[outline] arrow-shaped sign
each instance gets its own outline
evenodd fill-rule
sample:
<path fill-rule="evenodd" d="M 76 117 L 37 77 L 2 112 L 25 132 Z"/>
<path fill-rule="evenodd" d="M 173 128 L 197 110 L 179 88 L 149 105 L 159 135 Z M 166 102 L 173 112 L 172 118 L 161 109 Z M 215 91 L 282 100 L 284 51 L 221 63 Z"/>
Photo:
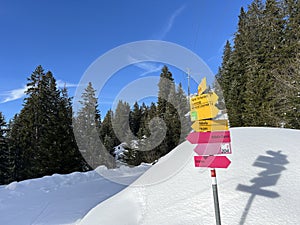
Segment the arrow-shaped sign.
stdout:
<path fill-rule="evenodd" d="M 191 117 L 191 121 L 201 120 L 206 119 L 211 119 L 217 116 L 219 111 L 219 109 L 215 106 L 208 103 L 206 105 L 202 105 L 200 109 L 192 110 L 190 113 Z"/>
<path fill-rule="evenodd" d="M 201 95 L 207 88 L 206 81 L 206 77 L 204 77 L 201 81 L 199 85 L 198 86 L 198 95 Z"/>
<path fill-rule="evenodd" d="M 194 131 L 200 132 L 213 131 L 228 130 L 228 120 L 199 120 L 194 122 L 191 127 L 192 127 Z"/>
<path fill-rule="evenodd" d="M 194 156 L 194 159 L 195 167 L 200 167 L 217 168 L 226 168 L 230 165 L 231 161 L 225 156 Z"/>
<path fill-rule="evenodd" d="M 202 144 L 198 144 L 194 149 L 195 152 L 199 155 L 206 155 L 223 154 L 231 154 L 231 147 L 230 143 L 204 143 Z"/>
<path fill-rule="evenodd" d="M 230 136 L 230 132 L 228 131 L 218 131 L 214 132 L 190 132 L 186 139 L 191 143 L 193 144 L 204 143 L 230 143 L 231 141 Z"/>
<path fill-rule="evenodd" d="M 204 94 L 198 95 L 200 96 L 195 96 L 190 99 L 190 104 L 191 110 L 196 109 L 202 108 L 201 107 L 201 106 L 209 104 L 210 105 L 215 105 L 217 103 L 218 99 L 218 97 L 215 92 L 211 92 L 213 93 Z"/>

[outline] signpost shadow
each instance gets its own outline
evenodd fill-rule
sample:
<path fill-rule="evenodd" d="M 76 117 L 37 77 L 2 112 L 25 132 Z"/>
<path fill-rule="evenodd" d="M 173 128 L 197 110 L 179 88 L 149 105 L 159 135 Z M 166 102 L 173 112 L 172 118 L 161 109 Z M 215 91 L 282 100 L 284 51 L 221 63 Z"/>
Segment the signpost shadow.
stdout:
<path fill-rule="evenodd" d="M 246 192 L 251 194 L 245 207 L 239 225 L 244 225 L 248 213 L 256 195 L 258 195 L 270 198 L 277 198 L 281 196 L 277 192 L 264 189 L 264 187 L 275 186 L 277 182 L 281 175 L 281 172 L 287 169 L 283 165 L 290 163 L 287 159 L 287 155 L 282 154 L 281 151 L 275 151 L 269 150 L 265 152 L 269 155 L 268 156 L 262 155 L 258 156 L 258 157 L 253 164 L 253 166 L 260 167 L 266 170 L 259 173 L 258 172 L 258 176 L 249 181 L 253 184 L 249 186 L 248 185 L 238 184 L 236 190 Z"/>

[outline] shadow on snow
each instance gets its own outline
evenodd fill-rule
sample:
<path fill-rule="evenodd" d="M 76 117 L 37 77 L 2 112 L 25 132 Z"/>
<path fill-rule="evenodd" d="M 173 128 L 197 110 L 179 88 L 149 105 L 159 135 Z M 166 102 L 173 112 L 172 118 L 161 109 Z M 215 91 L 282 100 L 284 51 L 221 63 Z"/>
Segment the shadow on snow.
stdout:
<path fill-rule="evenodd" d="M 267 156 L 261 155 L 257 158 L 253 164 L 253 166 L 259 167 L 265 169 L 265 170 L 259 173 L 258 176 L 249 181 L 253 184 L 249 186 L 241 184 L 238 184 L 236 190 L 246 192 L 251 194 L 245 207 L 239 224 L 242 225 L 245 223 L 247 215 L 249 211 L 254 199 L 256 195 L 258 195 L 270 198 L 276 198 L 280 196 L 277 192 L 263 189 L 264 187 L 275 186 L 277 182 L 281 175 L 281 172 L 287 169 L 283 165 L 290 163 L 287 159 L 287 155 L 282 154 L 281 151 L 275 151 L 269 150 L 265 152 L 269 155 Z"/>

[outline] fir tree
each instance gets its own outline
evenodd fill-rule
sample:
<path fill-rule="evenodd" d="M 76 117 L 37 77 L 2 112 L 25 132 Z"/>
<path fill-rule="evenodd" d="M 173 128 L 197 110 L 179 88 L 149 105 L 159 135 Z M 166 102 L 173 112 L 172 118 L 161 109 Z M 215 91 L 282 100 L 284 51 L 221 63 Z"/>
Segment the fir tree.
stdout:
<path fill-rule="evenodd" d="M 8 138 L 7 136 L 7 132 L 8 130 L 6 122 L 3 115 L 2 116 L 2 112 L 0 112 L 0 163 L 1 161 L 0 168 L 0 185 L 5 184 L 7 184 L 13 180 L 13 165 L 12 156 L 10 151 Z"/>
<path fill-rule="evenodd" d="M 142 115 L 142 111 L 140 107 L 136 101 L 133 107 L 133 110 L 130 111 L 130 115 L 129 119 L 131 131 L 132 131 L 133 135 L 137 136 L 138 132 L 140 128 L 141 121 Z"/>
<path fill-rule="evenodd" d="M 100 115 L 98 108 L 98 101 L 95 95 L 95 91 L 90 82 L 81 97 L 82 99 L 80 102 L 82 106 L 78 111 L 76 116 L 74 120 L 75 134 L 78 146 L 80 151 L 91 168 L 95 168 L 101 165 L 104 165 L 110 168 L 114 167 L 114 159 L 105 148 L 99 137 L 100 133 L 100 128 L 101 124 Z"/>
<path fill-rule="evenodd" d="M 70 117 L 66 117 L 70 109 L 70 105 L 65 104 L 64 99 L 57 87 L 55 79 L 50 71 L 45 74 L 42 67 L 38 66 L 28 80 L 27 88 L 26 92 L 27 96 L 24 103 L 24 106 L 19 115 L 14 118 L 9 135 L 11 142 L 10 147 L 13 154 L 15 167 L 14 176 L 16 180 L 20 180 L 38 177 L 55 173 L 67 173 L 77 171 L 83 171 L 83 160 L 80 156 L 74 140 L 69 138 L 73 135 L 71 130 Z"/>
<path fill-rule="evenodd" d="M 108 110 L 101 124 L 100 131 L 100 138 L 106 149 L 111 155 L 114 155 L 114 147 L 120 144 L 120 142 L 116 136 L 113 129 L 112 122 L 113 113 L 112 110 Z"/>

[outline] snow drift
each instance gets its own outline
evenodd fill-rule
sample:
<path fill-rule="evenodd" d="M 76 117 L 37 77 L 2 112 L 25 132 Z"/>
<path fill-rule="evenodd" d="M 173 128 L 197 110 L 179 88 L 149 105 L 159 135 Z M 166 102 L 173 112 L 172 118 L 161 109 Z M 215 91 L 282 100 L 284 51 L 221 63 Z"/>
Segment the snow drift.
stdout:
<path fill-rule="evenodd" d="M 135 171 L 125 167 L 112 171 L 103 168 L 99 168 L 100 175 L 94 171 L 83 173 L 74 173 L 67 175 L 57 175 L 19 182 L 14 182 L 5 186 L 0 186 L 0 225 L 130 225 L 200 225 L 215 224 L 213 200 L 210 173 L 208 169 L 202 168 L 195 168 L 193 162 L 193 151 L 194 145 L 185 142 L 179 146 L 148 169 L 149 165 L 143 165 Z M 239 225 L 269 225 L 300 224 L 300 190 L 299 185 L 300 163 L 300 130 L 295 130 L 272 128 L 231 128 L 232 148 L 233 154 L 227 156 L 233 161 L 228 169 L 218 169 L 217 174 L 222 224 Z M 130 183 L 143 172 L 145 173 L 128 187 L 124 183 Z M 122 181 L 117 183 L 112 181 Z"/>
<path fill-rule="evenodd" d="M 237 128 L 231 130 L 233 154 L 229 156 L 232 162 L 229 168 L 217 170 L 221 218 L 223 224 L 262 224 L 300 224 L 300 209 L 299 205 L 300 195 L 299 183 L 300 165 L 299 149 L 300 131 L 295 130 L 272 128 Z M 193 145 L 184 142 L 168 155 L 162 159 L 130 186 L 106 201 L 103 202 L 90 211 L 79 225 L 170 225 L 215 224 L 213 200 L 209 170 L 202 168 L 194 168 L 192 154 Z"/>

